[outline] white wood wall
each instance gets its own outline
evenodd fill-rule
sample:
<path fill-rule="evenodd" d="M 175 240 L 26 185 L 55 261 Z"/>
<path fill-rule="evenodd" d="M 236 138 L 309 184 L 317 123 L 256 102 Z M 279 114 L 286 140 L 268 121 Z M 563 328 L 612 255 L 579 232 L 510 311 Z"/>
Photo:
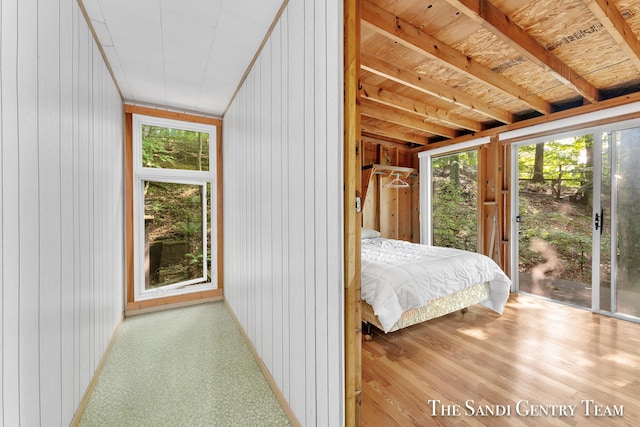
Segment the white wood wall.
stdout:
<path fill-rule="evenodd" d="M 223 132 L 224 285 L 225 296 L 266 366 L 299 420 L 306 426 L 335 426 L 343 424 L 343 235 L 342 180 L 343 172 L 342 139 L 342 2 L 335 0 L 291 0 L 260 56 L 224 119 Z"/>
<path fill-rule="evenodd" d="M 1 173 L 0 178 L 0 262 L 1 312 L 0 325 L 2 349 L 1 363 L 0 426 L 68 426 L 123 312 L 123 113 L 121 100 L 75 0 L 0 0 L 1 35 L 0 124 Z"/>

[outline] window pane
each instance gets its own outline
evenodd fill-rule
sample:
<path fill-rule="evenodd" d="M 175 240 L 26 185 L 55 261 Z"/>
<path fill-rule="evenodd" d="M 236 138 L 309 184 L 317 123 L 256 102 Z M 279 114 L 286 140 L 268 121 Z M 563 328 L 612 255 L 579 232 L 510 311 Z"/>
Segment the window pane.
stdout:
<path fill-rule="evenodd" d="M 432 182 L 433 186 L 432 201 L 432 245 L 455 248 L 477 252 L 477 215 L 478 207 L 477 196 L 478 192 L 477 175 L 477 149 L 466 152 L 432 158 Z"/>
<path fill-rule="evenodd" d="M 203 223 L 202 212 L 203 185 L 158 182 L 146 181 L 144 198 L 145 214 L 145 289 L 147 290 L 187 281 L 204 282 L 203 273 L 203 260 L 205 256 L 202 227 Z"/>
<path fill-rule="evenodd" d="M 209 133 L 147 125 L 142 124 L 142 167 L 203 171 L 209 171 Z"/>
<path fill-rule="evenodd" d="M 640 169 L 638 165 L 640 161 L 640 128 L 635 128 L 622 131 L 616 133 L 616 139 L 617 161 L 615 167 L 616 202 L 615 207 L 617 215 L 615 223 L 617 238 L 616 301 L 616 312 L 640 318 L 640 243 L 640 227 L 638 221 L 640 214 Z"/>

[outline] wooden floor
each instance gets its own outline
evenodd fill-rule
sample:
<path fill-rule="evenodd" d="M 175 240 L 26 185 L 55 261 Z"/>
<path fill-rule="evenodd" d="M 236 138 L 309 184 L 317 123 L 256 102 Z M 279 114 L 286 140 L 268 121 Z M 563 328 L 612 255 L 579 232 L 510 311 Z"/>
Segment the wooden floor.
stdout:
<path fill-rule="evenodd" d="M 532 426 L 640 426 L 640 325 L 599 315 L 583 310 L 545 301 L 528 296 L 512 294 L 502 317 L 481 306 L 472 306 L 465 315 L 459 312 L 386 335 L 376 329 L 372 342 L 363 342 L 362 361 L 362 425 L 366 427 L 413 426 L 464 426 L 468 425 L 511 426 L 525 425 Z"/>

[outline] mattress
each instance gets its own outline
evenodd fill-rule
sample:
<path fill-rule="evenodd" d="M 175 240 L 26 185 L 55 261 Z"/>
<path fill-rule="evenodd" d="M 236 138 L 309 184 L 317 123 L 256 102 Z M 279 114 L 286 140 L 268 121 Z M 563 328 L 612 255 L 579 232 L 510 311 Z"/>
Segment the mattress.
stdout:
<path fill-rule="evenodd" d="M 362 239 L 362 267 L 361 294 L 363 300 L 371 306 L 385 332 L 389 332 L 402 317 L 405 312 L 423 307 L 434 301 L 486 282 L 489 286 L 489 294 L 487 299 L 481 302 L 485 306 L 501 314 L 508 298 L 511 286 L 511 281 L 491 258 L 477 253 L 455 249 L 416 244 L 404 241 L 380 238 Z"/>

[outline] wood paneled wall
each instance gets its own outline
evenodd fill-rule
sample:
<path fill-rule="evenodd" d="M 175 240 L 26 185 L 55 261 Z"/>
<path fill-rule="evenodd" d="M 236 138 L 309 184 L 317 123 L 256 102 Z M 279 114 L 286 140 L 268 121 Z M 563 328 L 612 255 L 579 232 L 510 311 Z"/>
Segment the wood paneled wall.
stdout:
<path fill-rule="evenodd" d="M 305 426 L 342 425 L 344 392 L 343 375 L 343 348 L 342 173 L 342 3 L 335 0 L 290 0 L 255 64 L 224 118 L 223 135 L 223 159 L 224 277 L 225 297 L 265 365 L 298 419 Z"/>
<path fill-rule="evenodd" d="M 411 184 L 410 188 L 403 189 L 386 188 L 385 185 L 391 180 L 388 175 L 371 175 L 363 210 L 363 226 L 380 231 L 383 237 L 420 243 L 419 208 L 419 180 L 417 176 L 402 179 Z M 370 136 L 364 136 L 363 141 L 363 149 L 362 166 L 377 164 L 417 168 L 417 156 L 409 149 L 403 149 Z"/>
<path fill-rule="evenodd" d="M 0 424 L 6 426 L 69 425 L 121 316 L 123 308 L 123 203 L 122 101 L 75 1 L 0 0 L 1 23 L 0 138 L 1 162 L 0 187 L 0 285 L 2 294 L 0 326 L 2 343 L 0 405 Z"/>

